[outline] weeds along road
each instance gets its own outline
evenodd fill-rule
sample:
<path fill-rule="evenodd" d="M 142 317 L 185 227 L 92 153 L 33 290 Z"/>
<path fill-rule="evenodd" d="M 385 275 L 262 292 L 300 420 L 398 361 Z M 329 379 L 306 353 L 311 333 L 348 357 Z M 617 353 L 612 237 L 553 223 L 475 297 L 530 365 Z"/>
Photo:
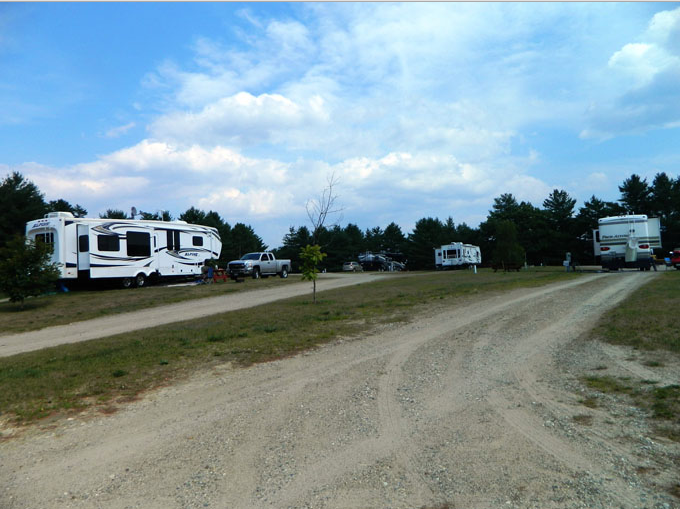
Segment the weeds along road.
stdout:
<path fill-rule="evenodd" d="M 289 284 L 274 288 L 245 292 L 241 292 L 215 297 L 185 301 L 175 304 L 146 309 L 130 313 L 116 314 L 104 317 L 17 334 L 0 336 L 0 357 L 8 356 L 67 343 L 74 343 L 186 320 L 196 319 L 212 315 L 260 305 L 288 298 L 312 293 L 312 284 L 308 282 L 291 282 Z M 329 290 L 378 280 L 390 276 L 377 273 L 358 273 L 354 274 L 320 274 L 317 283 L 317 291 Z"/>
<path fill-rule="evenodd" d="M 611 424 L 594 410 L 595 426 L 578 426 L 572 416 L 589 411 L 579 401 L 577 373 L 602 358 L 592 354 L 596 344 L 579 342 L 580 335 L 604 312 L 657 274 L 649 273 L 590 275 L 540 288 L 519 290 L 434 311 L 406 325 L 386 325 L 382 331 L 358 340 L 339 341 L 295 357 L 242 369 L 225 366 L 197 375 L 185 383 L 161 389 L 109 416 L 78 417 L 0 444 L 0 508 L 75 508 L 430 508 L 442 506 L 471 508 L 676 507 L 675 500 L 658 486 L 677 472 L 653 442 L 642 447 L 639 428 L 628 428 L 624 417 Z M 653 469 L 661 473 L 648 484 L 640 472 Z"/>

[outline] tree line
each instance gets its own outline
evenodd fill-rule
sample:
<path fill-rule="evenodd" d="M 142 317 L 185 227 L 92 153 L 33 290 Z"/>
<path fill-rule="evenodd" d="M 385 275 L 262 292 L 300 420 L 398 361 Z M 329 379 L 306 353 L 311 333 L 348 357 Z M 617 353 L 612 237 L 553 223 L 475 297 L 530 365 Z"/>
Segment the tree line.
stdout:
<path fill-rule="evenodd" d="M 434 265 L 434 247 L 453 242 L 463 242 L 481 246 L 483 261 L 489 262 L 498 257 L 510 257 L 532 265 L 560 265 L 567 251 L 581 264 L 595 263 L 595 256 L 592 249 L 592 230 L 597 228 L 597 220 L 602 217 L 625 214 L 646 214 L 661 220 L 663 248 L 658 257 L 680 245 L 680 177 L 674 178 L 659 172 L 650 183 L 634 173 L 619 186 L 620 198 L 616 201 L 604 201 L 593 195 L 576 211 L 576 200 L 563 190 L 554 189 L 539 207 L 524 201 L 519 201 L 509 192 L 495 198 L 486 220 L 474 229 L 463 222 L 456 225 L 451 215 L 444 220 L 428 217 L 419 219 L 410 233 L 405 233 L 394 221 L 384 228 L 374 227 L 362 230 L 356 224 L 321 226 L 312 231 L 306 226 L 291 226 L 283 238 L 281 246 L 273 250 L 278 258 L 291 258 L 295 270 L 300 267 L 300 250 L 309 244 L 319 244 L 327 256 L 319 266 L 328 270 L 340 270 L 343 262 L 355 259 L 363 252 L 384 252 L 406 262 L 410 270 L 431 269 Z M 7 176 L 0 185 L 0 200 L 3 205 L 0 215 L 0 248 L 12 235 L 24 233 L 25 222 L 42 217 L 47 211 L 69 211 L 79 218 L 88 213 L 81 205 L 73 205 L 62 199 L 46 202 L 44 196 L 34 184 L 16 172 Z M 195 224 L 213 226 L 219 231 L 223 244 L 222 254 L 218 263 L 222 266 L 248 252 L 268 249 L 251 226 L 239 222 L 232 226 L 213 210 L 207 212 L 191 207 L 177 218 Z M 167 211 L 151 213 L 140 211 L 138 216 L 145 219 L 173 220 Z M 100 218 L 131 218 L 124 211 L 109 208 Z"/>

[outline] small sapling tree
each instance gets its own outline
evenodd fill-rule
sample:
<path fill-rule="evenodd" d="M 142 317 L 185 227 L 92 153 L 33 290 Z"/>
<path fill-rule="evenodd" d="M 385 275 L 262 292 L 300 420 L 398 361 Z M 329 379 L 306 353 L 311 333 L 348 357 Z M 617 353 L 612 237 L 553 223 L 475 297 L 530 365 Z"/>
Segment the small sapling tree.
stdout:
<path fill-rule="evenodd" d="M 326 253 L 322 253 L 320 246 L 315 244 L 316 245 L 308 245 L 302 249 L 300 253 L 302 278 L 304 280 L 313 281 L 313 301 L 316 305 L 316 282 L 318 271 L 318 264 L 326 257 Z"/>
<path fill-rule="evenodd" d="M 36 296 L 53 289 L 55 284 L 59 277 L 59 271 L 56 264 L 49 262 L 52 251 L 52 245 L 37 241 L 27 241 L 23 236 L 16 236 L 0 249 L 0 290 L 8 295 L 10 302 L 19 302 L 23 310 L 25 299 L 30 296 Z"/>

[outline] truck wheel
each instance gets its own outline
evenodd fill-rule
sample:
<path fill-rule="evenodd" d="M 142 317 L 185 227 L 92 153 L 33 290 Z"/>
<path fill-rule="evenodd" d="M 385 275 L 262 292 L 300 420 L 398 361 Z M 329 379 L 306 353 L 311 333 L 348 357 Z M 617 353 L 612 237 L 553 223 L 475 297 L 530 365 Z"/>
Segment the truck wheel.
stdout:
<path fill-rule="evenodd" d="M 121 279 L 121 284 L 122 288 L 127 289 L 132 287 L 133 285 L 133 279 L 128 277 Z"/>
<path fill-rule="evenodd" d="M 139 287 L 143 287 L 144 286 L 146 282 L 146 278 L 145 274 L 141 273 L 135 277 L 135 286 Z"/>
<path fill-rule="evenodd" d="M 253 269 L 252 279 L 259 279 L 260 277 L 260 269 L 257 267 Z"/>
<path fill-rule="evenodd" d="M 280 277 L 285 279 L 286 278 L 288 277 L 288 271 L 287 267 L 283 267 L 281 273 L 280 272 Z"/>

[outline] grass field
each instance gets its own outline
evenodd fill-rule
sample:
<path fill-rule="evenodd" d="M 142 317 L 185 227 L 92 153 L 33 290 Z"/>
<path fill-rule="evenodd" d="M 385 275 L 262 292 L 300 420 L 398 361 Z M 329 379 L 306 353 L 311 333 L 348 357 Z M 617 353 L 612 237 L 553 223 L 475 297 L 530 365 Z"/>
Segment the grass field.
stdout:
<path fill-rule="evenodd" d="M 317 305 L 311 304 L 311 297 L 301 297 L 194 321 L 188 321 L 86 342 L 61 346 L 0 359 L 0 411 L 4 417 L 21 423 L 91 407 L 113 412 L 116 403 L 199 370 L 228 361 L 242 366 L 288 356 L 340 337 L 358 337 L 381 323 L 407 321 L 431 304 L 452 305 L 459 299 L 474 295 L 540 285 L 581 276 L 556 267 L 515 273 L 496 273 L 481 269 L 477 275 L 467 271 L 397 275 L 387 280 L 319 293 Z M 24 313 L 41 314 L 44 309 L 62 309 L 66 316 L 59 318 L 66 322 L 83 317 L 85 307 L 106 308 L 106 303 L 113 299 L 126 309 L 179 300 L 180 296 L 173 288 L 151 288 L 131 291 L 57 295 L 48 298 L 49 302 Z M 267 284 L 286 284 L 279 280 L 248 281 L 243 285 L 185 287 L 183 291 L 196 292 L 195 298 L 234 288 L 241 291 Z M 133 297 L 139 300 L 133 305 L 124 301 Z"/>
<path fill-rule="evenodd" d="M 667 271 L 634 293 L 631 297 L 603 316 L 591 333 L 590 338 L 614 344 L 628 346 L 639 352 L 643 364 L 649 368 L 663 368 L 667 362 L 677 366 L 680 352 L 680 271 Z M 661 386 L 655 380 L 636 380 L 630 377 L 616 377 L 608 375 L 591 375 L 583 378 L 583 382 L 590 388 L 604 394 L 615 394 L 629 398 L 631 403 L 646 410 L 657 422 L 657 432 L 674 440 L 680 441 L 680 385 L 676 384 Z M 584 402 L 588 406 L 596 406 L 596 402 L 591 398 Z M 600 366 L 598 370 L 605 371 L 608 366 Z"/>
<path fill-rule="evenodd" d="M 170 304 L 182 301 L 216 296 L 229 293 L 248 291 L 285 284 L 289 281 L 277 277 L 257 280 L 247 280 L 242 283 L 227 282 L 208 285 L 168 286 L 151 286 L 129 289 L 108 289 L 93 291 L 74 291 L 67 293 L 52 294 L 26 300 L 23 312 L 18 304 L 7 302 L 0 302 L 0 330 L 4 333 L 16 333 L 95 318 L 103 316 Z"/>

